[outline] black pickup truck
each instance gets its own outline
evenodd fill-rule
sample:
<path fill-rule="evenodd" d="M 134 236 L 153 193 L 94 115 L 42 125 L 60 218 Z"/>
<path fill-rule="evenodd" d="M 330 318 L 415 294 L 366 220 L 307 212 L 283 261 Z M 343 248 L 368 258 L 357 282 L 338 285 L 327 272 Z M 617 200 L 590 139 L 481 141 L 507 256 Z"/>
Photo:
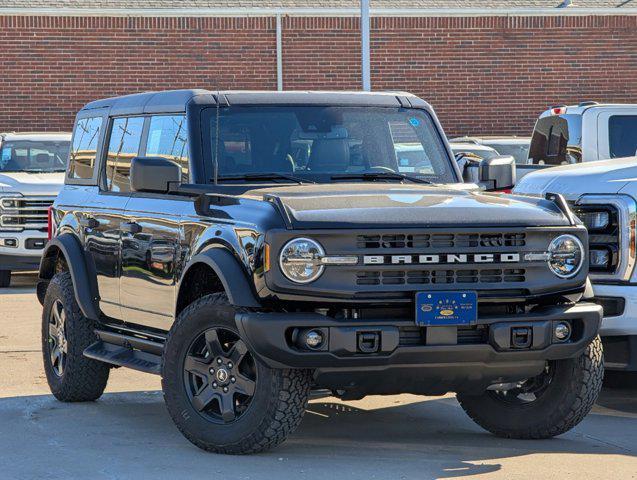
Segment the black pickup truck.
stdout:
<path fill-rule="evenodd" d="M 440 395 L 453 390 L 469 416 L 493 434 L 516 438 L 546 438 L 568 431 L 588 413 L 601 387 L 603 364 L 598 332 L 603 310 L 589 301 L 587 233 L 560 196 L 529 198 L 491 194 L 462 182 L 462 176 L 433 110 L 426 102 L 409 94 L 326 92 L 218 92 L 187 90 L 133 95 L 90 102 L 77 115 L 65 185 L 51 211 L 51 237 L 41 262 L 38 295 L 43 305 L 43 353 L 46 375 L 53 394 L 62 401 L 91 401 L 102 395 L 112 367 L 122 366 L 160 375 L 168 411 L 183 434 L 198 447 L 220 453 L 253 453 L 278 445 L 300 424 L 311 389 L 327 391 L 345 400 L 372 394 Z M 478 165 L 478 179 L 489 188 L 512 186 L 512 161 L 498 159 Z"/>

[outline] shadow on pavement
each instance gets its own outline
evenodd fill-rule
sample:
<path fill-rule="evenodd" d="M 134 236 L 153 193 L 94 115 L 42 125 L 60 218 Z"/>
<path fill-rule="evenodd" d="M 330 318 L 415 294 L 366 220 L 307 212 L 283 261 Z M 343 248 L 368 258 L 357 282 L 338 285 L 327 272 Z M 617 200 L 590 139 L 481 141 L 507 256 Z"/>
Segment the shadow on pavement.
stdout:
<path fill-rule="evenodd" d="M 633 460 L 637 452 L 637 400 L 615 403 L 620 409 L 594 413 L 572 432 L 556 439 L 541 441 L 504 440 L 490 435 L 472 423 L 464 414 L 453 396 L 391 406 L 392 398 L 383 401 L 383 408 L 364 409 L 329 401 L 311 402 L 301 428 L 278 449 L 259 455 L 241 458 L 207 454 L 190 445 L 177 431 L 166 412 L 160 392 L 106 394 L 99 402 L 83 404 L 62 404 L 47 396 L 0 398 L 0 467 L 8 478 L 42 477 L 51 478 L 51 459 L 64 454 L 66 461 L 60 473 L 65 478 L 84 478 L 89 467 L 94 478 L 175 478 L 199 478 L 223 475 L 227 478 L 324 478 L 344 475 L 349 479 L 451 478 L 497 472 L 512 459 L 536 454 L 545 455 L 574 454 L 572 464 L 579 459 L 601 458 L 611 455 Z M 529 470 L 527 478 L 533 477 L 534 470 Z"/>

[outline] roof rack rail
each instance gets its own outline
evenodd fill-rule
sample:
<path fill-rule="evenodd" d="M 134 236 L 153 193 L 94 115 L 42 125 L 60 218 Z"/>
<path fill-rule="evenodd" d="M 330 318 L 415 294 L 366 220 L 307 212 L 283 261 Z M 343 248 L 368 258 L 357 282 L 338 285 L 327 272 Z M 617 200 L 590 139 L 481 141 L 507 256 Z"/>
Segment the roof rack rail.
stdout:
<path fill-rule="evenodd" d="M 599 103 L 595 101 L 585 101 L 578 104 L 579 107 L 584 107 L 588 106 L 599 105 Z"/>

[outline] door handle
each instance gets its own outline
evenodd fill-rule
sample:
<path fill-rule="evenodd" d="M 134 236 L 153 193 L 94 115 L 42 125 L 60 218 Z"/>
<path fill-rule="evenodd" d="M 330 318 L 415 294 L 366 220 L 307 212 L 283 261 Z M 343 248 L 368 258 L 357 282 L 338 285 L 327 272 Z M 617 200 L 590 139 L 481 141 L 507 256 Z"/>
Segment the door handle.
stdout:
<path fill-rule="evenodd" d="M 135 234 L 139 233 L 142 231 L 142 227 L 138 223 L 132 222 L 126 222 L 121 224 L 121 230 L 124 232 L 130 233 L 134 235 Z"/>
<path fill-rule="evenodd" d="M 100 224 L 100 222 L 96 219 L 92 217 L 85 217 L 80 219 L 80 225 L 85 228 L 88 229 L 92 229 L 97 228 Z"/>

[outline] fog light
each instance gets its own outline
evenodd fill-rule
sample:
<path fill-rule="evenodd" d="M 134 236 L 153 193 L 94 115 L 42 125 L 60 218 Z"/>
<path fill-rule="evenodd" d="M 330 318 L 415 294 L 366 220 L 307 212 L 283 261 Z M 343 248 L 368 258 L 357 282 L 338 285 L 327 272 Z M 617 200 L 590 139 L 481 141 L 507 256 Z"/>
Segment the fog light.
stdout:
<path fill-rule="evenodd" d="M 305 336 L 305 343 L 307 347 L 311 349 L 315 349 L 319 348 L 322 344 L 324 340 L 323 335 L 320 331 L 314 330 L 310 330 L 312 331 L 307 332 Z"/>
<path fill-rule="evenodd" d="M 554 334 L 555 338 L 561 341 L 565 341 L 570 337 L 571 333 L 571 328 L 569 324 L 565 322 L 559 322 L 554 328 Z"/>

